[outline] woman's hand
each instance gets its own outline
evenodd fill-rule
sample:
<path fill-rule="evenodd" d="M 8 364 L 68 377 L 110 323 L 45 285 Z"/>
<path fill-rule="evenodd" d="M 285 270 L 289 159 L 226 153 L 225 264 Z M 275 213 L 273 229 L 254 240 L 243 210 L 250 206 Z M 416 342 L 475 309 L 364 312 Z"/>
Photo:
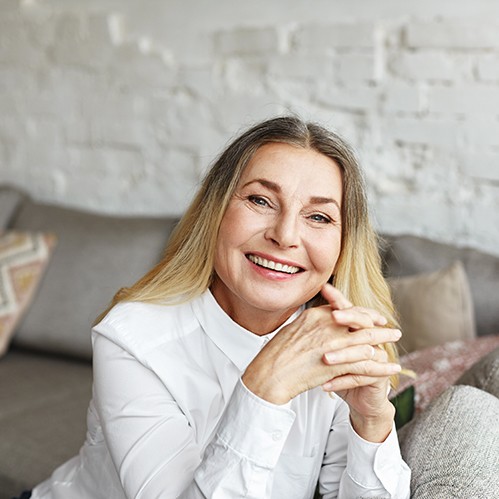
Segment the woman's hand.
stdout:
<path fill-rule="evenodd" d="M 243 381 L 249 390 L 267 401 L 278 404 L 284 404 L 302 392 L 323 385 L 329 390 L 339 390 L 346 398 L 347 403 L 352 403 L 352 420 L 359 414 L 358 426 L 371 426 L 371 422 L 377 424 L 380 418 L 386 419 L 387 406 L 387 379 L 401 369 L 397 364 L 388 363 L 384 353 L 377 345 L 397 341 L 401 335 L 398 330 L 380 327 L 387 322 L 378 312 L 360 307 L 352 307 L 337 290 L 327 285 L 322 292 L 331 306 L 316 307 L 305 311 L 293 322 L 282 329 L 261 351 L 250 364 L 243 375 Z M 368 401 L 361 400 L 364 395 L 361 388 L 367 387 Z M 384 389 L 384 401 L 377 391 Z"/>
<path fill-rule="evenodd" d="M 377 362 L 386 364 L 388 360 L 388 355 L 386 351 L 378 346 L 364 345 L 326 353 L 322 360 L 329 365 L 335 365 L 348 364 L 354 362 L 365 364 L 365 374 L 350 373 L 331 379 L 322 386 L 326 391 L 335 392 L 347 402 L 350 408 L 351 421 L 357 433 L 367 440 L 380 442 L 384 440 L 391 430 L 394 416 L 394 408 L 387 398 L 390 389 L 389 377 L 371 376 L 369 370 L 369 363 Z M 386 325 L 386 319 L 375 311 L 366 309 L 359 309 L 364 313 L 359 316 L 354 306 L 337 290 L 330 285 L 326 285 L 323 290 L 323 295 L 333 309 L 332 314 L 336 323 L 348 326 L 350 330 L 357 330 L 363 328 L 370 328 L 377 325 Z M 366 347 L 370 349 L 369 358 L 366 362 Z"/>

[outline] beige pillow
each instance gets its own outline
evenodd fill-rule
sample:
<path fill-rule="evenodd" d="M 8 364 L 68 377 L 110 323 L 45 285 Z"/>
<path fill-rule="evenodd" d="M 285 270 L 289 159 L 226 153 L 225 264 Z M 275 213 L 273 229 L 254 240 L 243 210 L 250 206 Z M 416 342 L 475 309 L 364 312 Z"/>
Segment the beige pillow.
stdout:
<path fill-rule="evenodd" d="M 8 231 L 0 234 L 0 356 L 6 352 L 17 325 L 30 304 L 45 270 L 57 238 L 54 234 Z"/>
<path fill-rule="evenodd" d="M 476 335 L 473 305 L 467 277 L 461 261 L 456 261 L 449 267 L 436 272 L 420 274 L 412 276 L 389 279 L 393 299 L 400 318 L 403 335 L 398 343 L 401 354 L 431 346 L 439 345 L 449 341 L 474 338 Z"/>

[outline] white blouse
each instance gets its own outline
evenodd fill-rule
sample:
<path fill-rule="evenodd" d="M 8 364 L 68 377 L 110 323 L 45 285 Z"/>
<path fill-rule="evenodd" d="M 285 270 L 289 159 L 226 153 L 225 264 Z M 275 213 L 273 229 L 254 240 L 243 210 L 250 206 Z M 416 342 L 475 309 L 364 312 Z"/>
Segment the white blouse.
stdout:
<path fill-rule="evenodd" d="M 317 481 L 325 498 L 377 497 L 403 499 L 409 497 L 410 470 L 402 460 L 395 429 L 382 444 L 369 443 L 360 438 L 350 426 L 348 407 L 339 397 L 330 398 L 320 387 L 301 394 L 283 406 L 271 404 L 256 396 L 243 385 L 241 377 L 249 363 L 276 332 L 260 337 L 239 326 L 221 308 L 208 290 L 199 297 L 185 304 L 170 306 L 139 303 L 120 303 L 93 329 L 94 367 L 93 397 L 88 410 L 86 440 L 78 455 L 58 468 L 51 477 L 33 490 L 33 499 L 43 499 L 204 498 L 264 498 L 300 499 L 313 497 Z"/>

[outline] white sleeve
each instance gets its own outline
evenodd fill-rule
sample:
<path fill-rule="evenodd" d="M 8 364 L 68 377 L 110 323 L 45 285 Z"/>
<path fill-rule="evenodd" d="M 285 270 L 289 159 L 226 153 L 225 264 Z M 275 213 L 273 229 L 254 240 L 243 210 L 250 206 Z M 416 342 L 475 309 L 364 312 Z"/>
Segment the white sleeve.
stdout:
<path fill-rule="evenodd" d="M 208 498 L 244 497 L 250 499 L 265 499 L 271 496 L 273 472 L 295 418 L 295 413 L 288 408 L 289 404 L 278 406 L 265 401 L 255 395 L 245 387 L 240 379 L 219 425 L 217 434 L 207 447 L 202 464 L 195 472 L 195 479 L 199 487 Z M 181 497 L 191 498 L 186 495 Z"/>
<path fill-rule="evenodd" d="M 105 441 L 127 498 L 145 499 L 177 497 L 192 480 L 194 472 L 200 461 L 200 450 L 195 441 L 193 429 L 164 385 L 155 374 L 122 348 L 103 336 L 96 335 L 94 341 L 93 367 L 94 371 L 94 402 L 101 421 Z"/>
<path fill-rule="evenodd" d="M 410 469 L 402 459 L 395 427 L 383 443 L 372 443 L 364 440 L 354 431 L 350 423 L 348 405 L 341 403 L 334 417 L 327 443 L 325 455 L 320 475 L 320 491 L 324 499 L 349 499 L 353 497 L 360 497 L 364 498 L 375 497 L 391 499 L 408 499 L 410 495 Z"/>
<path fill-rule="evenodd" d="M 113 462 L 127 497 L 137 499 L 169 499 L 179 497 L 191 499 L 208 498 L 242 497 L 263 499 L 270 496 L 273 471 L 296 415 L 288 407 L 269 404 L 254 395 L 239 381 L 221 419 L 218 430 L 204 452 L 201 445 L 196 442 L 194 430 L 165 386 L 155 374 L 122 348 L 103 336 L 97 334 L 94 343 L 94 401 L 101 420 L 104 436 Z"/>

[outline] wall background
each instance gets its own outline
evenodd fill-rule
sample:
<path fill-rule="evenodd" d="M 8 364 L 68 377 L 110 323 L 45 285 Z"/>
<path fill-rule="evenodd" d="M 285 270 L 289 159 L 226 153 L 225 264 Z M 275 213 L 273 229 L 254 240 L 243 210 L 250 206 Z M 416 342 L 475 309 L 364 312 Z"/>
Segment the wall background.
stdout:
<path fill-rule="evenodd" d="M 181 214 L 205 169 L 234 133 L 260 119 L 289 111 L 336 129 L 354 144 L 364 164 L 375 224 L 387 233 L 409 233 L 474 247 L 499 255 L 499 3 L 495 0 L 421 0 L 417 2 L 394 0 L 252 0 L 219 0 L 212 2 L 201 0 L 0 0 L 0 182 L 22 187 L 38 199 L 108 213 Z"/>

